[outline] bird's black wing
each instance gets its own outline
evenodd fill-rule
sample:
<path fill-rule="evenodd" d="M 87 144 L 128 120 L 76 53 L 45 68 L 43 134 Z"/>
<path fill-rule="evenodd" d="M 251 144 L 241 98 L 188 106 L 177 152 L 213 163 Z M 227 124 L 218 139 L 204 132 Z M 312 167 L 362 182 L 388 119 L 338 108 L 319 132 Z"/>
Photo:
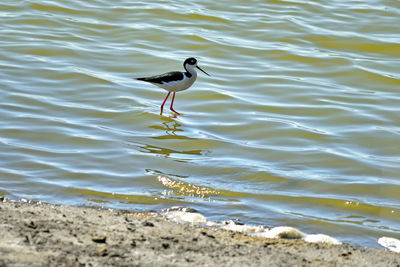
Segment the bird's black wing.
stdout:
<path fill-rule="evenodd" d="M 176 71 L 174 72 L 170 72 L 159 75 L 147 77 L 139 78 L 135 78 L 138 80 L 145 81 L 147 82 L 161 84 L 165 82 L 178 81 L 182 80 L 184 78 L 184 74 L 182 72 Z"/>

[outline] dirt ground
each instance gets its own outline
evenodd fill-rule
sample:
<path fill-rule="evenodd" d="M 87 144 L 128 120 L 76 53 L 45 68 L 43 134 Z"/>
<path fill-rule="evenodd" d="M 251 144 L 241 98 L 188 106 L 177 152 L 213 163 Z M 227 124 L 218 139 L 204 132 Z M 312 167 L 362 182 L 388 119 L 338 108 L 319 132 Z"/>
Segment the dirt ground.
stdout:
<path fill-rule="evenodd" d="M 247 236 L 240 233 L 223 230 L 177 223 L 169 221 L 159 214 L 143 214 L 124 211 L 54 205 L 47 204 L 12 202 L 0 197 L 0 266 L 121 266 L 358 266 L 400 266 L 400 254 L 381 250 L 344 245 L 313 244 L 298 240 L 270 239 Z"/>

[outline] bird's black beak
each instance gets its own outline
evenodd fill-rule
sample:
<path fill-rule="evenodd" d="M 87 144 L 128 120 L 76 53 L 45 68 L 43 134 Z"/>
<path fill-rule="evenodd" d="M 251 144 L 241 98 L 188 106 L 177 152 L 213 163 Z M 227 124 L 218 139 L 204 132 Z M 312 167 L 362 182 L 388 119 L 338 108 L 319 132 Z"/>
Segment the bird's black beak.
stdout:
<path fill-rule="evenodd" d="M 210 75 L 198 66 L 196 66 L 197 68 L 207 75 L 210 76 Z"/>

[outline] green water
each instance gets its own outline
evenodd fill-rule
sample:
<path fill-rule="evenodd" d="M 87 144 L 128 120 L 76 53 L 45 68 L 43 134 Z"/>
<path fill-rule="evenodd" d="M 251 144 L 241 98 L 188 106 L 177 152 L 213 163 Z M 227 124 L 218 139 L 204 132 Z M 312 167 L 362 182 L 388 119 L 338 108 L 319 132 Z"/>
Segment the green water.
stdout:
<path fill-rule="evenodd" d="M 210 220 L 238 219 L 242 222 L 267 226 L 290 225 L 308 233 L 325 233 L 345 242 L 378 248 L 377 239 L 382 236 L 400 237 L 400 30 L 400 1 L 195 1 L 149 1 L 145 2 L 92 0 L 86 1 L 5 1 L 0 3 L 0 192 L 13 199 L 26 198 L 56 203 L 99 206 L 148 211 L 179 205 L 195 208 Z M 189 90 L 177 93 L 174 108 L 183 115 L 177 116 L 168 111 L 168 103 L 162 117 L 158 111 L 167 91 L 131 78 L 184 69 L 181 62 L 192 56 L 197 58 L 200 66 L 212 76 L 207 76 L 200 72 L 197 81 Z"/>

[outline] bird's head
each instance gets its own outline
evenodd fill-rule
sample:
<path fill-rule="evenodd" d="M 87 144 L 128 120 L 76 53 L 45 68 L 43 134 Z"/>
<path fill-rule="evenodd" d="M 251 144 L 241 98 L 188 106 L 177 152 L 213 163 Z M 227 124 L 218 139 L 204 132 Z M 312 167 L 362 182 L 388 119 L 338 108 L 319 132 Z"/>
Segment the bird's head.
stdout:
<path fill-rule="evenodd" d="M 210 75 L 198 66 L 197 65 L 197 60 L 195 58 L 191 57 L 192 58 L 188 58 L 184 61 L 184 65 L 183 63 L 185 69 L 190 72 L 190 70 L 194 70 L 192 69 L 197 68 L 204 73 L 209 76 L 210 76 Z"/>

